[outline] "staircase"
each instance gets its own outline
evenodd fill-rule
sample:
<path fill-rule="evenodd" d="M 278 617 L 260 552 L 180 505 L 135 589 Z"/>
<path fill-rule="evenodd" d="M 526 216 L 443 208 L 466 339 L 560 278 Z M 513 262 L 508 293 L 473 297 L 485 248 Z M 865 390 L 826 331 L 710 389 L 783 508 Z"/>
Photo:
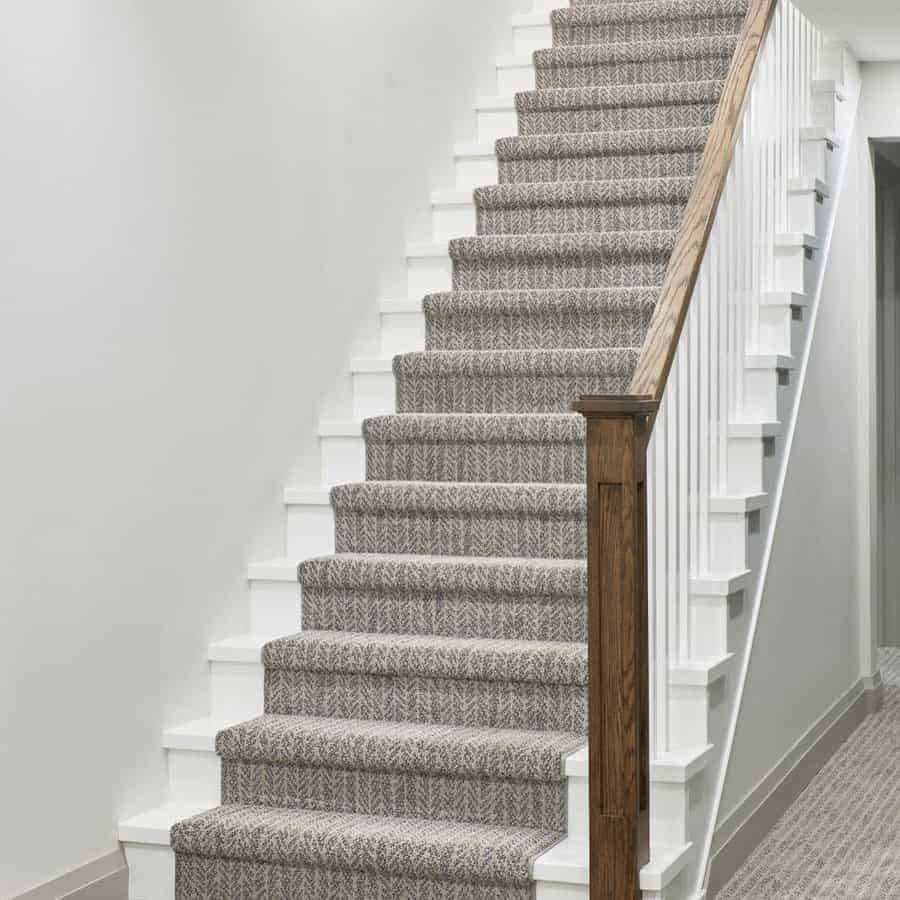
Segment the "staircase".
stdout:
<path fill-rule="evenodd" d="M 625 394 L 632 382 L 748 6 L 748 0 L 628 0 L 618 3 L 577 3 L 559 11 L 539 0 L 533 13 L 512 20 L 514 55 L 496 60 L 498 96 L 476 102 L 478 143 L 455 147 L 456 189 L 433 194 L 433 241 L 407 248 L 408 298 L 381 300 L 380 355 L 350 362 L 353 390 L 350 416 L 320 422 L 321 486 L 286 490 L 286 558 L 250 566 L 251 633 L 209 646 L 211 716 L 166 731 L 170 795 L 167 804 L 119 824 L 130 868 L 130 898 L 428 898 L 432 900 L 573 900 L 587 897 L 587 549 L 584 423 L 568 406 L 580 394 Z M 785 456 L 772 448 L 792 419 L 790 375 L 808 339 L 802 311 L 812 303 L 840 147 L 842 87 L 837 77 L 815 82 L 811 124 L 802 133 L 802 176 L 789 180 L 790 229 L 772 235 L 778 288 L 760 294 L 758 335 L 742 349 L 742 414 L 729 423 L 724 490 L 707 501 L 714 556 L 690 567 L 691 652 L 658 664 L 668 721 L 665 741 L 655 723 L 650 766 L 651 856 L 639 879 L 648 898 L 696 898 L 733 701 L 751 619 L 744 596 L 761 572 L 769 491 Z M 666 455 L 657 443 L 650 464 Z"/>

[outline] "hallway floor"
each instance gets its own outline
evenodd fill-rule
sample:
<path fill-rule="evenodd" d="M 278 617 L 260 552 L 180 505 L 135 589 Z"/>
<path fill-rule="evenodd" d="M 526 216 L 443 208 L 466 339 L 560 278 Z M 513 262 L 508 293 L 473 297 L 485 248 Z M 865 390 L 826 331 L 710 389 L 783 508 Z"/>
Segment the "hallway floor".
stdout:
<path fill-rule="evenodd" d="M 884 706 L 880 712 L 867 718 L 827 763 L 767 837 L 718 895 L 718 900 L 867 900 L 900 898 L 900 649 L 882 650 L 882 672 L 884 679 Z"/>

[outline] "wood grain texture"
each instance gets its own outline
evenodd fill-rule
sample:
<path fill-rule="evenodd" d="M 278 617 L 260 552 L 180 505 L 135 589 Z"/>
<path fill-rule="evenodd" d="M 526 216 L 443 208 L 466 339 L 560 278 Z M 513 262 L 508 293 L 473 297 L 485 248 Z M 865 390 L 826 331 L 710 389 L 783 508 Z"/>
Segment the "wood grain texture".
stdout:
<path fill-rule="evenodd" d="M 630 394 L 661 398 L 674 357 L 732 160 L 739 128 L 755 65 L 775 11 L 777 0 L 752 0 L 741 33 L 695 181 L 676 240 L 660 295 L 630 387 Z"/>
<path fill-rule="evenodd" d="M 646 584 L 646 523 L 645 500 L 646 454 L 650 418 L 658 407 L 654 400 L 619 395 L 607 397 L 582 397 L 573 407 L 587 418 L 589 665 L 589 734 L 590 900 L 638 900 L 640 863 L 646 858 L 646 829 L 641 829 L 641 809 L 646 803 L 646 777 L 649 753 L 646 724 Z"/>

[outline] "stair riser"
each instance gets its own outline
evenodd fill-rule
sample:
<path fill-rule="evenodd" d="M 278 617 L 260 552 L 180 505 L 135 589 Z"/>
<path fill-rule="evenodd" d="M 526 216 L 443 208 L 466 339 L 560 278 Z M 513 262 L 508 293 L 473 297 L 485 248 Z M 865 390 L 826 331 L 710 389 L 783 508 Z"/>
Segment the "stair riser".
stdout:
<path fill-rule="evenodd" d="M 727 481 L 729 494 L 747 494 L 770 493 L 775 487 L 778 469 L 777 447 L 774 438 L 760 439 L 730 439 L 728 446 L 728 464 Z"/>
<path fill-rule="evenodd" d="M 771 369 L 754 369 L 745 371 L 744 382 L 744 390 L 743 415 L 747 421 L 786 421 L 785 416 L 789 415 L 789 403 L 792 395 L 791 390 L 792 374 L 787 370 L 778 371 Z"/>
<path fill-rule="evenodd" d="M 601 374 L 552 377 L 516 376 L 502 378 L 498 376 L 484 377 L 463 375 L 448 377 L 399 377 L 397 403 L 399 412 L 447 413 L 452 412 L 477 413 L 506 413 L 567 412 L 572 399 L 582 394 L 626 392 L 630 381 L 630 374 L 607 376 Z"/>
<path fill-rule="evenodd" d="M 576 44 L 599 44 L 652 41 L 672 39 L 688 39 L 703 36 L 724 36 L 735 35 L 741 30 L 742 20 L 737 17 L 712 17 L 708 18 L 675 19 L 665 18 L 642 21 L 600 23 L 584 25 L 553 25 L 553 46 L 564 46 Z"/>
<path fill-rule="evenodd" d="M 334 516 L 330 505 L 308 504 L 288 504 L 287 509 L 286 536 L 286 557 L 300 559 L 311 556 L 325 555 L 333 552 L 333 543 L 332 539 Z"/>
<path fill-rule="evenodd" d="M 798 246 L 789 247 L 775 247 L 775 277 L 777 289 L 811 296 L 814 290 L 818 269 L 817 252 L 810 249 Z"/>
<path fill-rule="evenodd" d="M 805 176 L 812 177 L 831 185 L 836 183 L 837 173 L 837 154 L 833 145 L 824 140 L 817 139 L 801 141 L 802 171 Z"/>
<path fill-rule="evenodd" d="M 606 205 L 588 205 L 506 208 L 478 208 L 477 231 L 478 235 L 535 234 L 569 232 L 675 230 L 682 220 L 685 203 L 661 203 Z"/>
<path fill-rule="evenodd" d="M 549 89 L 600 86 L 619 84 L 641 84 L 658 83 L 671 84 L 685 82 L 724 79 L 729 71 L 730 57 L 697 58 L 662 60 L 649 59 L 630 62 L 616 62 L 578 66 L 539 66 L 536 70 L 536 85 L 538 89 Z"/>
<path fill-rule="evenodd" d="M 253 580 L 250 586 L 250 620 L 251 634 L 278 636 L 295 633 L 300 630 L 301 614 L 301 595 L 299 585 L 295 582 L 284 582 Z"/>
<path fill-rule="evenodd" d="M 799 231 L 824 238 L 830 215 L 830 204 L 829 199 L 813 191 L 797 191 L 789 193 L 789 218 L 792 230 Z"/>
<path fill-rule="evenodd" d="M 292 867 L 269 863 L 179 855 L 175 877 L 177 897 L 181 900 L 206 900 L 224 897 L 222 885 L 227 885 L 228 896 L 235 898 L 259 897 L 259 885 L 277 885 L 279 898 L 301 898 L 305 900 L 348 900 L 353 897 L 369 900 L 392 900 L 427 897 L 431 900 L 532 900 L 532 886 L 513 887 L 475 884 L 449 881 L 431 881 L 396 875 L 388 875 L 359 870 L 335 870 L 307 867 Z"/>
<path fill-rule="evenodd" d="M 368 417 L 386 414 L 394 412 L 395 406 L 395 380 L 393 374 L 389 372 L 382 373 L 353 373 L 353 419 L 362 420 Z"/>
<path fill-rule="evenodd" d="M 805 310 L 801 307 L 792 307 L 788 305 L 762 306 L 759 311 L 759 336 L 761 353 L 799 357 L 802 352 L 806 329 Z"/>
<path fill-rule="evenodd" d="M 365 445 L 361 436 L 349 437 L 329 437 L 320 439 L 321 469 L 322 485 L 333 485 L 365 479 Z"/>
<path fill-rule="evenodd" d="M 550 134 L 573 133 L 708 126 L 712 123 L 717 107 L 715 103 L 696 103 L 679 105 L 672 104 L 653 106 L 607 107 L 590 109 L 535 111 L 520 111 L 518 115 L 518 133 L 523 136 Z M 516 132 L 497 133 L 495 137 L 510 136 Z"/>
<path fill-rule="evenodd" d="M 520 782 L 397 772 L 378 772 L 225 760 L 223 764 L 223 802 L 406 818 L 452 820 L 526 828 L 543 828 L 562 831 L 566 828 L 566 782 Z"/>
<path fill-rule="evenodd" d="M 514 136 L 518 134 L 518 122 L 514 108 L 510 107 L 500 109 L 476 109 L 476 128 L 478 143 L 483 144 L 490 144 L 500 138 Z"/>
<path fill-rule="evenodd" d="M 693 149 L 670 154 L 652 153 L 645 154 L 615 155 L 503 160 L 499 164 L 498 178 L 500 183 L 534 183 L 556 181 L 576 181 L 615 180 L 632 178 L 686 177 L 694 174 L 702 156 L 702 151 Z"/>
<path fill-rule="evenodd" d="M 538 558 L 584 558 L 586 550 L 585 522 L 581 514 L 574 514 L 570 517 L 542 517 L 535 514 L 514 515 L 455 513 L 433 513 L 409 511 L 366 513 L 339 509 L 336 519 L 336 552 L 424 554 L 435 555 L 527 557 Z"/>
<path fill-rule="evenodd" d="M 513 30 L 513 53 L 517 56 L 531 55 L 534 51 L 551 47 L 553 42 L 553 33 L 548 15 L 546 24 L 536 25 L 514 25 Z"/>
<path fill-rule="evenodd" d="M 702 746 L 715 742 L 723 731 L 727 720 L 726 679 L 722 678 L 710 686 L 686 685 L 669 685 L 669 700 L 671 713 L 669 719 L 669 746 L 675 749 L 681 749 Z"/>
<path fill-rule="evenodd" d="M 419 299 L 429 293 L 445 291 L 451 289 L 452 268 L 450 256 L 416 256 L 407 258 L 407 294 L 410 299 Z"/>
<path fill-rule="evenodd" d="M 535 90 L 535 68 L 530 64 L 518 66 L 506 65 L 497 67 L 497 94 L 501 96 L 509 96 L 521 91 Z"/>
<path fill-rule="evenodd" d="M 458 190 L 471 190 L 480 186 L 495 184 L 498 182 L 497 158 L 492 154 L 487 156 L 463 155 L 454 156 L 455 164 L 455 182 Z"/>
<path fill-rule="evenodd" d="M 213 661 L 210 668 L 211 682 L 211 715 L 213 719 L 237 721 L 253 718 L 263 713 L 263 678 L 264 672 L 261 663 L 224 662 Z"/>
<path fill-rule="evenodd" d="M 434 241 L 439 244 L 457 237 L 469 236 L 475 234 L 477 226 L 477 221 L 474 202 L 463 205 L 454 204 L 450 205 L 433 204 L 432 209 L 432 230 Z"/>
<path fill-rule="evenodd" d="M 433 723 L 481 727 L 568 731 L 586 734 L 587 720 L 587 690 L 580 686 L 483 681 L 383 675 L 379 676 L 266 669 L 266 712 L 276 714 L 302 714 L 326 717 Z"/>
<path fill-rule="evenodd" d="M 310 587 L 304 593 L 303 629 L 331 631 L 343 630 L 364 633 L 430 634 L 474 638 L 582 642 L 587 640 L 586 597 L 546 597 L 498 596 L 408 591 L 380 592 L 373 590 L 332 590 Z"/>
<path fill-rule="evenodd" d="M 719 658 L 732 650 L 737 646 L 733 638 L 736 620 L 742 616 L 746 600 L 743 592 L 737 592 L 729 596 L 691 596 L 689 611 L 689 625 L 691 637 L 691 654 L 696 658 Z"/>
<path fill-rule="evenodd" d="M 846 104 L 841 101 L 833 90 L 819 90 L 812 93 L 812 114 L 813 124 L 823 127 L 837 134 L 846 134 L 846 115 L 845 110 Z"/>
<path fill-rule="evenodd" d="M 129 871 L 129 900 L 175 900 L 175 856 L 169 846 L 140 843 L 123 842 L 123 847 Z"/>
<path fill-rule="evenodd" d="M 517 315 L 476 312 L 455 315 L 427 316 L 426 347 L 433 350 L 482 350 L 578 348 L 590 349 L 612 347 L 640 346 L 652 315 L 652 309 L 645 307 L 621 312 L 592 311 L 581 314 L 576 311 L 567 312 L 560 309 Z"/>
<path fill-rule="evenodd" d="M 761 536 L 766 515 L 766 509 L 750 513 L 710 513 L 710 569 L 714 571 L 740 571 L 752 568 L 758 559 L 761 548 Z"/>
<path fill-rule="evenodd" d="M 559 882 L 537 881 L 534 900 L 589 900 L 589 886 L 580 884 L 570 884 Z M 646 894 L 642 895 L 646 898 Z"/>
<path fill-rule="evenodd" d="M 212 807 L 220 804 L 221 768 L 219 757 L 213 752 L 173 749 L 168 749 L 167 756 L 169 799 L 174 801 L 195 804 L 199 808 L 204 806 Z"/>
<path fill-rule="evenodd" d="M 583 483 L 585 476 L 583 442 L 563 443 L 524 443 L 475 442 L 459 443 L 451 441 L 432 442 L 376 443 L 370 441 L 367 450 L 367 477 L 371 480 L 462 482 L 538 483 Z"/>
<path fill-rule="evenodd" d="M 524 258 L 465 258 L 456 260 L 453 269 L 453 289 L 458 290 L 547 289 L 566 288 L 615 287 L 628 284 L 649 285 L 662 284 L 668 261 L 667 253 L 648 256 L 621 256 L 545 257 L 531 256 Z"/>

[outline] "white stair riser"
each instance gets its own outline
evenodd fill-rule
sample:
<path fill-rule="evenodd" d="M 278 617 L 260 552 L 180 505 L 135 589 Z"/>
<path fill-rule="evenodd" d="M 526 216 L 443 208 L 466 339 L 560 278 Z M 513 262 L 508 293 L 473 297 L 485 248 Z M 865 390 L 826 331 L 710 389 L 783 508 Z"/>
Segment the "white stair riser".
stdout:
<path fill-rule="evenodd" d="M 801 141 L 802 171 L 804 176 L 812 177 L 831 185 L 836 183 L 837 173 L 837 156 L 834 146 L 821 139 Z"/>
<path fill-rule="evenodd" d="M 751 513 L 710 513 L 710 564 L 712 569 L 719 571 L 743 570 L 751 567 L 758 543 L 760 525 L 763 511 L 758 511 Z"/>
<path fill-rule="evenodd" d="M 589 887 L 585 885 L 560 883 L 562 882 L 537 881 L 536 900 L 589 900 Z"/>
<path fill-rule="evenodd" d="M 841 85 L 846 83 L 853 67 L 853 61 L 848 47 L 843 43 L 836 41 L 826 41 L 822 48 L 819 63 L 819 77 L 830 79 Z"/>
<path fill-rule="evenodd" d="M 736 494 L 747 494 L 770 493 L 774 488 L 777 475 L 777 448 L 774 438 L 733 438 L 729 440 L 727 481 L 729 493 Z"/>
<path fill-rule="evenodd" d="M 788 409 L 791 373 L 785 370 L 761 369 L 747 369 L 744 378 L 744 400 L 743 404 L 744 416 L 748 421 L 783 421 Z"/>
<path fill-rule="evenodd" d="M 567 793 L 567 831 L 570 839 L 587 843 L 589 838 L 588 782 L 586 778 L 572 776 L 568 777 Z"/>
<path fill-rule="evenodd" d="M 435 242 L 445 242 L 453 238 L 474 235 L 476 231 L 476 213 L 474 203 L 469 203 L 464 205 L 454 204 L 439 204 L 432 204 L 432 231 Z"/>
<path fill-rule="evenodd" d="M 163 845 L 143 844 L 124 842 L 123 847 L 129 871 L 129 900 L 174 900 L 175 892 L 175 861 L 174 854 L 170 847 Z"/>
<path fill-rule="evenodd" d="M 650 817 L 650 838 L 651 846 L 678 846 L 688 842 L 691 801 L 690 793 L 691 787 L 690 783 L 670 783 L 652 783 L 650 793 L 650 806 L 652 813 Z"/>
<path fill-rule="evenodd" d="M 517 66 L 506 65 L 497 67 L 497 95 L 511 95 L 521 91 L 529 91 L 535 89 L 535 72 L 532 64 Z"/>
<path fill-rule="evenodd" d="M 320 449 L 322 484 L 333 485 L 365 479 L 365 445 L 362 437 L 324 436 L 320 439 Z"/>
<path fill-rule="evenodd" d="M 240 720 L 253 718 L 263 714 L 263 704 L 264 671 L 261 663 L 250 663 L 213 661 L 210 665 L 211 679 L 211 709 L 213 719 Z"/>
<path fill-rule="evenodd" d="M 566 0 L 534 0 L 533 7 L 534 12 L 551 12 L 556 9 L 564 7 L 568 5 Z"/>
<path fill-rule="evenodd" d="M 491 109 L 478 109 L 476 118 L 478 142 L 482 144 L 490 144 L 500 138 L 515 136 L 518 134 L 518 124 L 515 109 Z"/>
<path fill-rule="evenodd" d="M 412 299 L 420 299 L 427 294 L 450 290 L 452 286 L 452 265 L 449 255 L 445 256 L 431 256 L 407 257 L 407 275 L 408 297 Z"/>
<path fill-rule="evenodd" d="M 553 35 L 548 15 L 546 24 L 536 25 L 513 25 L 513 54 L 517 56 L 529 55 L 536 50 L 548 48 L 552 46 Z"/>
<path fill-rule="evenodd" d="M 689 608 L 689 626 L 691 638 L 691 653 L 694 658 L 718 658 L 732 650 L 734 645 L 731 638 L 732 624 L 743 614 L 744 602 L 743 593 L 739 592 L 730 596 L 692 596 Z"/>
<path fill-rule="evenodd" d="M 255 581 L 250 583 L 251 632 L 255 634 L 277 636 L 297 633 L 301 627 L 301 593 L 299 584 L 295 582 Z"/>
<path fill-rule="evenodd" d="M 759 331 L 760 353 L 770 355 L 799 356 L 802 350 L 805 334 L 805 315 L 803 307 L 795 307 L 786 304 L 782 305 L 761 306 L 759 310 Z"/>
<path fill-rule="evenodd" d="M 684 749 L 713 743 L 725 723 L 725 679 L 721 678 L 710 686 L 686 685 L 669 685 L 670 712 L 668 726 L 668 744 L 673 750 Z"/>
<path fill-rule="evenodd" d="M 286 529 L 286 557 L 300 559 L 312 556 L 326 555 L 334 552 L 334 515 L 330 505 L 297 504 L 287 506 Z"/>
<path fill-rule="evenodd" d="M 837 134 L 845 134 L 845 121 L 846 116 L 844 110 L 846 104 L 839 100 L 835 92 L 831 90 L 816 90 L 812 96 L 812 113 L 814 124 L 828 129 Z"/>
<path fill-rule="evenodd" d="M 217 806 L 221 801 L 221 767 L 219 758 L 214 752 L 176 749 L 168 749 L 167 754 L 168 780 L 170 800 L 178 802 L 195 803 L 199 806 Z"/>
<path fill-rule="evenodd" d="M 408 313 L 399 313 L 381 314 L 381 351 L 383 356 L 391 356 L 401 353 L 423 350 L 425 346 L 425 317 L 423 312 L 412 312 Z"/>
<path fill-rule="evenodd" d="M 385 373 L 353 373 L 353 418 L 361 420 L 373 416 L 394 413 L 396 405 L 396 389 L 394 376 L 391 372 Z"/>
<path fill-rule="evenodd" d="M 492 155 L 488 156 L 472 156 L 456 155 L 455 163 L 456 187 L 461 190 L 470 190 L 477 187 L 498 184 L 498 170 L 496 157 Z"/>
<path fill-rule="evenodd" d="M 812 295 L 817 271 L 817 252 L 801 246 L 791 246 L 789 247 L 776 247 L 774 252 L 776 289 L 791 292 Z"/>
<path fill-rule="evenodd" d="M 829 199 L 813 190 L 807 191 L 793 191 L 789 193 L 789 217 L 791 229 L 822 237 L 824 237 L 830 214 L 830 204 Z"/>

